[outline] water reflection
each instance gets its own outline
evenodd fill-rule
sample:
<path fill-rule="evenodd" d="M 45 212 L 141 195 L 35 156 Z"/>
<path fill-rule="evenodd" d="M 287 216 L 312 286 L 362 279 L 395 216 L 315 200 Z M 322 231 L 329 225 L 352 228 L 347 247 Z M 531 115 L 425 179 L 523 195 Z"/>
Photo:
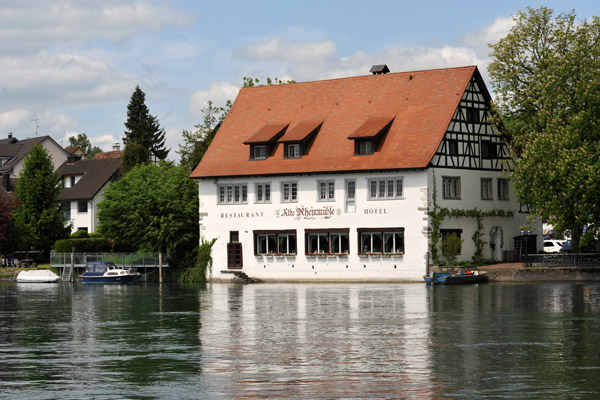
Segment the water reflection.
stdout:
<path fill-rule="evenodd" d="M 379 284 L 213 285 L 206 287 L 190 285 L 26 285 L 0 281 L 0 398 L 124 398 L 149 399 L 348 398 L 596 398 L 600 393 L 596 383 L 600 375 L 600 284 L 535 284 L 428 287 L 416 284 Z"/>

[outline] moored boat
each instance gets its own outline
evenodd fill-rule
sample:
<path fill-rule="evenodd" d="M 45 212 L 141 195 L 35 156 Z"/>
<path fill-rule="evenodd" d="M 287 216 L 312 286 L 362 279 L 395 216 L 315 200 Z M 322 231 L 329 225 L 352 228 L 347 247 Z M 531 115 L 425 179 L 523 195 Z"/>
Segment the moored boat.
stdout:
<path fill-rule="evenodd" d="M 82 283 L 129 283 L 133 282 L 137 274 L 123 268 L 118 267 L 117 265 L 111 262 L 101 261 L 93 261 L 91 262 L 87 262 L 84 272 L 81 276 Z"/>
<path fill-rule="evenodd" d="M 58 282 L 61 278 L 48 269 L 39 269 L 35 270 L 27 270 L 19 272 L 16 279 L 17 282 L 30 283 L 47 283 Z"/>
<path fill-rule="evenodd" d="M 488 282 L 489 278 L 485 273 L 480 273 L 477 271 L 468 271 L 464 273 L 452 274 L 448 272 L 435 272 L 430 276 L 425 275 L 424 278 L 426 285 L 455 284 L 468 284 L 483 283 Z"/>

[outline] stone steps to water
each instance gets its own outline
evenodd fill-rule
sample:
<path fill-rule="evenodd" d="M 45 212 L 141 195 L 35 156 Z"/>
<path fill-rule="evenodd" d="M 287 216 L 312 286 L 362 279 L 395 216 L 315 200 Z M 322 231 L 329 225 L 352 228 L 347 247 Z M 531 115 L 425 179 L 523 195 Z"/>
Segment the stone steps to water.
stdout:
<path fill-rule="evenodd" d="M 244 284 L 257 283 L 263 282 L 259 279 L 250 277 L 245 273 L 241 271 L 236 271 L 232 273 L 235 275 L 234 281 L 236 281 L 240 282 Z"/>

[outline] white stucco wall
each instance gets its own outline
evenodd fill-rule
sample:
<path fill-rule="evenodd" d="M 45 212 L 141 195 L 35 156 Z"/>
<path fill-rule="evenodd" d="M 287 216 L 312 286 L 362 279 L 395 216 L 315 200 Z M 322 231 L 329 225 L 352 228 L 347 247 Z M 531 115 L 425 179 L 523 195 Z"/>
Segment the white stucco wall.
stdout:
<path fill-rule="evenodd" d="M 310 281 L 314 280 L 421 281 L 426 267 L 427 238 L 425 232 L 427 225 L 426 215 L 427 195 L 425 188 L 428 178 L 426 171 L 405 171 L 394 173 L 371 173 L 327 175 L 294 176 L 270 178 L 199 180 L 200 204 L 200 227 L 201 237 L 207 240 L 217 238 L 212 251 L 213 262 L 212 279 L 231 279 L 231 274 L 220 273 L 227 269 L 227 245 L 231 231 L 238 231 L 243 248 L 243 271 L 249 276 L 265 280 L 279 280 Z M 358 228 L 389 228 L 404 227 L 405 253 L 401 256 L 376 256 L 358 257 Z M 321 229 L 325 228 L 349 228 L 349 255 L 345 257 L 306 257 L 304 229 Z M 253 230 L 279 230 L 295 229 L 297 238 L 297 255 L 293 257 L 270 257 L 254 255 Z M 390 200 L 368 200 L 367 182 L 369 178 L 384 178 L 403 177 L 403 198 Z M 236 205 L 217 205 L 217 184 L 229 183 L 248 183 L 248 203 Z M 335 202 L 317 202 L 317 180 L 335 180 Z M 297 203 L 281 203 L 280 185 L 281 181 L 297 181 L 299 194 Z M 345 212 L 345 179 L 356 179 L 356 213 Z M 272 202 L 268 204 L 255 204 L 255 186 L 256 182 L 271 182 Z M 303 215 L 304 210 L 330 208 L 333 215 L 309 217 Z"/>

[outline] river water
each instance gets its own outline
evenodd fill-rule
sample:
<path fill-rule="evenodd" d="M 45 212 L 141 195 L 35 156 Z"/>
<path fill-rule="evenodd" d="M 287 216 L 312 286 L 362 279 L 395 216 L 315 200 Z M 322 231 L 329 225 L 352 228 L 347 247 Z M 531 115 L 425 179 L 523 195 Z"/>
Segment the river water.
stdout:
<path fill-rule="evenodd" d="M 488 284 L 468 286 L 429 287 L 419 284 L 348 284 L 164 285 L 150 284 L 112 285 L 28 284 L 0 281 L 0 399 L 301 399 L 458 398 L 596 399 L 600 397 L 600 284 Z"/>

